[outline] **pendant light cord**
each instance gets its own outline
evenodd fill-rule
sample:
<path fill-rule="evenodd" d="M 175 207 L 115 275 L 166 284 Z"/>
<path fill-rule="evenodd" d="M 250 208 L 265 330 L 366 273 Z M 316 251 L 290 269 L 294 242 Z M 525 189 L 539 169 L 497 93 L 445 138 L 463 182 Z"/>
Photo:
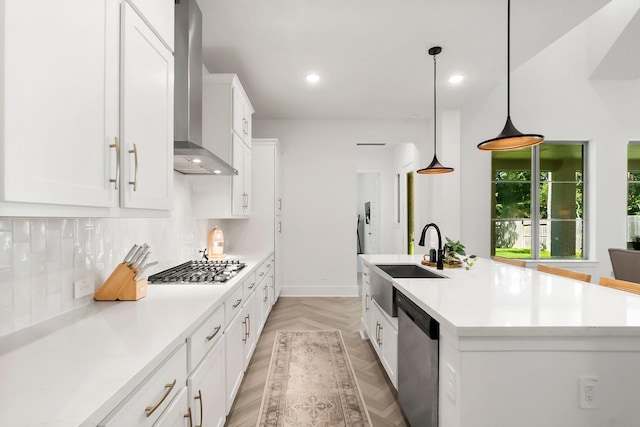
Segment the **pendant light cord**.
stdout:
<path fill-rule="evenodd" d="M 434 103 L 434 119 L 433 123 L 434 133 L 434 156 L 436 156 L 437 150 L 436 128 L 437 111 L 436 104 L 436 58 L 437 54 L 433 55 L 434 65 L 434 77 L 433 84 L 434 100 L 433 105 Z"/>
<path fill-rule="evenodd" d="M 510 117 L 510 18 L 511 0 L 507 0 L 508 4 L 507 13 L 507 68 L 507 117 Z"/>

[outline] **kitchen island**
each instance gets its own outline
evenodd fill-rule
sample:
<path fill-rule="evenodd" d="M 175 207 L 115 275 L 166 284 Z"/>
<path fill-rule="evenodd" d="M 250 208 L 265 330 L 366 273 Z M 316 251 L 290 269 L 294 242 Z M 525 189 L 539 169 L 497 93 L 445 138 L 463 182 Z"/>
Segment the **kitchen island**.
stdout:
<path fill-rule="evenodd" d="M 640 296 L 599 286 L 479 258 L 471 269 L 446 269 L 438 272 L 447 277 L 442 279 L 394 279 L 394 286 L 427 313 L 440 323 L 439 364 L 439 427 L 552 426 L 564 427 L 593 426 L 639 426 L 640 404 Z M 400 255 L 360 255 L 365 264 L 420 263 L 422 256 Z M 593 385 L 593 399 L 585 399 L 584 392 L 585 383 Z"/>

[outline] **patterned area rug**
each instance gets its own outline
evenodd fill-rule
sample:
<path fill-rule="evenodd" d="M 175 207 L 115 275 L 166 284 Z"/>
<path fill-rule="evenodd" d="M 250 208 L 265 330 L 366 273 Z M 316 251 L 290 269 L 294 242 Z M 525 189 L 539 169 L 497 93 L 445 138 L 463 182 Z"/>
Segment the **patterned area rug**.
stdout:
<path fill-rule="evenodd" d="M 300 427 L 307 426 L 330 427 L 368 427 L 372 425 L 340 332 L 339 330 L 305 331 L 282 331 L 277 331 L 257 426 Z"/>

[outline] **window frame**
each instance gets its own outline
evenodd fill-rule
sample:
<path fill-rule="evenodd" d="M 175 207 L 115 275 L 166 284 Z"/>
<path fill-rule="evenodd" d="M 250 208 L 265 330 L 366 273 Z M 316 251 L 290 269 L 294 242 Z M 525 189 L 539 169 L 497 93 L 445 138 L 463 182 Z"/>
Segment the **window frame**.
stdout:
<path fill-rule="evenodd" d="M 578 145 L 582 147 L 582 251 L 581 257 L 556 257 L 549 259 L 540 257 L 540 201 L 541 169 L 540 162 L 541 158 L 539 145 L 530 148 L 531 152 L 531 206 L 530 218 L 531 224 L 531 258 L 513 258 L 528 261 L 554 260 L 563 261 L 581 261 L 589 259 L 589 249 L 590 245 L 589 236 L 589 194 L 588 149 L 588 141 L 582 141 L 572 140 L 570 141 L 546 141 L 542 144 L 551 145 Z M 495 224 L 499 219 L 490 215 L 490 227 L 495 227 Z M 491 167 L 492 173 L 491 182 L 492 186 L 496 182 L 493 167 Z M 495 256 L 495 240 L 490 243 L 491 247 L 491 251 Z M 495 213 L 495 203 L 491 208 Z M 554 219 L 548 218 L 549 222 Z M 493 239 L 494 233 L 491 233 Z"/>

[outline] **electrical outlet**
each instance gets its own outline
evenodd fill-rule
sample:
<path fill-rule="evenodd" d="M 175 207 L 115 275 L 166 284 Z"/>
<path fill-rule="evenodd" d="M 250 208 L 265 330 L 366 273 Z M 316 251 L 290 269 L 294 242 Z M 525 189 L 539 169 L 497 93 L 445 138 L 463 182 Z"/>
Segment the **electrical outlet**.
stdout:
<path fill-rule="evenodd" d="M 456 401 L 456 372 L 454 368 L 450 365 L 446 363 L 445 370 L 445 385 L 444 383 L 446 394 L 451 401 L 454 402 Z"/>
<path fill-rule="evenodd" d="M 88 279 L 89 278 L 85 278 L 80 280 L 74 281 L 74 299 L 81 298 L 93 294 L 95 290 L 95 285 L 92 280 Z"/>
<path fill-rule="evenodd" d="M 590 409 L 597 408 L 598 384 L 598 379 L 594 377 L 581 377 L 579 381 L 580 387 L 580 408 L 585 409 Z"/>

